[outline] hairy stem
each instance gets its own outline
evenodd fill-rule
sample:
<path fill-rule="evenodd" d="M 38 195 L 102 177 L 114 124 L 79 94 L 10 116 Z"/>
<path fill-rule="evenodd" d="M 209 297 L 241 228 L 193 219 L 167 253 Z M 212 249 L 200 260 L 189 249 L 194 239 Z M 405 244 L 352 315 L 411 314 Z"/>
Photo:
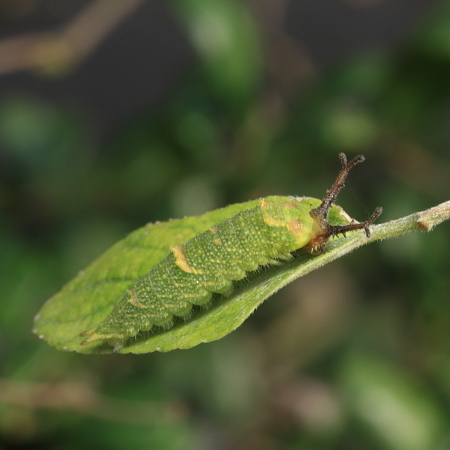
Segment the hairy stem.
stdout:
<path fill-rule="evenodd" d="M 447 201 L 436 206 L 420 212 L 414 213 L 408 216 L 382 224 L 378 225 L 372 227 L 372 239 L 375 240 L 383 239 L 398 236 L 418 229 L 422 229 L 429 231 L 436 225 L 440 224 L 446 220 L 450 219 L 450 201 Z"/>

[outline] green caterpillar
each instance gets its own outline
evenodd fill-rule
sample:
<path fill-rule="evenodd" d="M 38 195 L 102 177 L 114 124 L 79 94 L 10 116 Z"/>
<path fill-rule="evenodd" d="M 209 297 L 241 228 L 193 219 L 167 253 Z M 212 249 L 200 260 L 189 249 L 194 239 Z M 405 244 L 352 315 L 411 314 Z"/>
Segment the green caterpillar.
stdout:
<path fill-rule="evenodd" d="M 255 207 L 242 211 L 199 234 L 183 244 L 173 247 L 168 255 L 130 288 L 111 312 L 96 328 L 85 331 L 80 335 L 86 337 L 82 345 L 105 340 L 116 345 L 156 326 L 171 328 L 175 317 L 189 317 L 194 305 L 207 305 L 214 294 L 227 294 L 232 290 L 234 281 L 242 280 L 247 273 L 267 264 L 277 264 L 292 257 L 291 253 L 301 248 L 312 254 L 317 254 L 323 251 L 330 237 L 361 229 L 370 237 L 369 225 L 382 213 L 382 208 L 377 208 L 370 218 L 362 223 L 352 222 L 347 225 L 330 225 L 327 220 L 329 210 L 343 186 L 350 169 L 365 160 L 363 156 L 357 156 L 349 162 L 342 152 L 340 156 L 342 168 L 335 182 L 322 201 L 303 197 L 270 197 L 260 199 Z"/>

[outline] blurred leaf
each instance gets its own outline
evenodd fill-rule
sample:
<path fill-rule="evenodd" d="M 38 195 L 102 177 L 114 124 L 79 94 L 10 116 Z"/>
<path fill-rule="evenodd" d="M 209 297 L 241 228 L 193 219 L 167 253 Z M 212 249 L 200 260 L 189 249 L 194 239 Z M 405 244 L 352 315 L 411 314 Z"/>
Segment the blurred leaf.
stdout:
<path fill-rule="evenodd" d="M 355 150 L 373 145 L 377 137 L 377 125 L 373 118 L 369 116 L 366 111 L 352 105 L 339 105 L 330 111 L 328 117 L 325 116 L 325 121 L 323 125 L 323 140 L 328 146 L 346 150 Z"/>
<path fill-rule="evenodd" d="M 240 2 L 232 0 L 217 0 L 210 2 L 205 2 L 201 0 L 172 0 L 173 7 L 181 21 L 185 24 L 189 37 L 203 63 L 207 82 L 211 84 L 212 94 L 218 94 L 223 101 L 234 108 L 242 106 L 258 86 L 262 68 L 261 53 L 258 36 L 252 19 L 245 6 Z"/>
<path fill-rule="evenodd" d="M 61 124 L 61 117 L 57 110 L 50 105 L 43 102 L 21 98 L 11 98 L 1 104 L 0 115 L 0 128 L 3 144 L 12 152 L 24 159 L 32 158 L 38 152 L 45 148 L 54 144 L 58 128 Z"/>
<path fill-rule="evenodd" d="M 439 58 L 448 60 L 450 57 L 450 4 L 447 2 L 442 2 L 436 10 L 424 28 L 421 34 L 421 38 L 418 43 L 418 47 Z"/>
<path fill-rule="evenodd" d="M 419 382 L 393 364 L 368 356 L 360 356 L 354 355 L 344 362 L 340 374 L 342 385 L 347 395 L 347 399 L 353 413 L 383 444 L 382 448 L 394 450 L 420 450 L 438 448 L 444 437 L 444 415 L 434 400 L 420 387 Z"/>

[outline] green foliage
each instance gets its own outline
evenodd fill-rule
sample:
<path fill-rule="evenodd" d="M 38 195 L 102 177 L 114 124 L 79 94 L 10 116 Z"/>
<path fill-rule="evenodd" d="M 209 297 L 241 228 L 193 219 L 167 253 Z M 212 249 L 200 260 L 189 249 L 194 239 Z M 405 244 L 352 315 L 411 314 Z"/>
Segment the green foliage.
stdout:
<path fill-rule="evenodd" d="M 35 314 L 44 301 L 115 242 L 144 223 L 203 213 L 226 205 L 273 194 L 321 196 L 336 172 L 336 153 L 365 154 L 369 162 L 353 176 L 339 200 L 351 217 L 363 217 L 377 205 L 384 206 L 383 222 L 449 200 L 449 144 L 450 14 L 448 1 L 439 2 L 433 14 L 423 19 L 399 45 L 376 53 L 362 48 L 359 55 L 305 78 L 289 70 L 297 60 L 284 46 L 265 29 L 258 37 L 255 14 L 243 2 L 180 2 L 173 7 L 198 57 L 179 77 L 177 87 L 149 112 L 145 111 L 119 123 L 106 140 L 97 134 L 95 113 L 78 102 L 77 110 L 6 86 L 0 105 L 0 448 L 94 449 L 103 448 L 242 448 L 404 450 L 413 432 L 426 449 L 448 446 L 448 418 L 450 414 L 450 381 L 449 233 L 448 222 L 427 234 L 415 233 L 365 248 L 286 287 L 269 300 L 234 333 L 212 344 L 144 356 L 118 355 L 88 356 L 58 351 L 40 341 L 30 332 Z M 224 54 L 208 59 L 195 44 L 195 17 L 183 17 L 187 8 L 193 14 L 207 15 L 210 7 L 221 24 L 211 31 L 229 30 L 233 43 Z M 288 62 L 262 60 L 275 40 L 275 55 L 286 55 Z M 218 15 L 226 3 L 231 11 Z M 235 56 L 234 65 L 222 69 Z M 42 85 L 56 81 L 39 79 Z"/>

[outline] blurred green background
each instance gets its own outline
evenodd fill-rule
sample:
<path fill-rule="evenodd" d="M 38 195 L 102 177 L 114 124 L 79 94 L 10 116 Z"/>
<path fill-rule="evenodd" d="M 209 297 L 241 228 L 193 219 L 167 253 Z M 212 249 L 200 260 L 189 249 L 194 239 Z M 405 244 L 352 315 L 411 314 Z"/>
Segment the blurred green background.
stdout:
<path fill-rule="evenodd" d="M 430 207 L 450 199 L 450 1 L 250 1 L 214 0 L 129 1 L 126 12 L 121 1 L 21 1 L 2 1 L 0 21 L 0 449 L 273 449 L 450 450 L 450 230 L 448 222 L 429 234 L 419 233 L 369 246 L 290 285 L 266 302 L 240 329 L 220 341 L 166 354 L 87 356 L 56 351 L 32 335 L 33 319 L 43 302 L 109 246 L 146 222 L 193 215 L 235 202 L 273 194 L 322 196 L 339 171 L 338 153 L 364 154 L 368 161 L 354 171 L 338 202 L 353 216 L 362 220 L 378 206 L 383 206 L 382 222 Z"/>

